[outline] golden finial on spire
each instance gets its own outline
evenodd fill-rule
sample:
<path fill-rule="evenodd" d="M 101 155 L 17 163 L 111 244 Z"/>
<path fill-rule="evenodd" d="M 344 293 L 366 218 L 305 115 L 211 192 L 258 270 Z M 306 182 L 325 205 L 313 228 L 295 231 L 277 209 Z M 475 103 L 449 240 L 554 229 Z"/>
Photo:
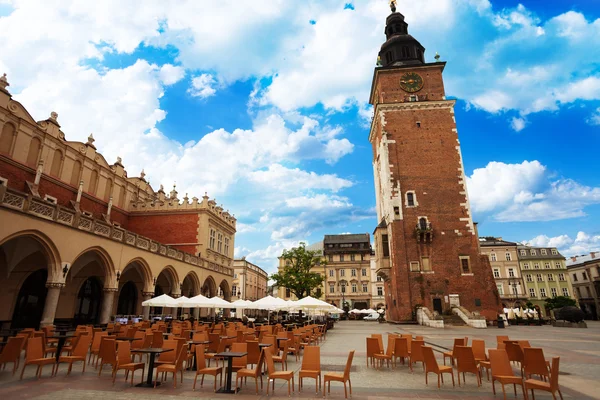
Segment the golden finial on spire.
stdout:
<path fill-rule="evenodd" d="M 397 0 L 390 0 L 389 3 L 390 7 L 392 12 L 396 12 Z"/>

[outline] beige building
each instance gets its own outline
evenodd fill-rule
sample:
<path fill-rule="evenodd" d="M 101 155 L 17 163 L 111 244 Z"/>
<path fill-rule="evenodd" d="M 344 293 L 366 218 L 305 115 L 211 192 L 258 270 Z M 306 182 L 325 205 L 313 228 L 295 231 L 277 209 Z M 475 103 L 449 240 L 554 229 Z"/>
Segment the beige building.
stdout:
<path fill-rule="evenodd" d="M 502 238 L 489 237 L 479 238 L 481 254 L 487 256 L 490 262 L 494 279 L 502 302 L 504 307 L 513 307 L 525 306 L 528 296 L 520 269 L 516 243 L 502 240 Z"/>
<path fill-rule="evenodd" d="M 386 308 L 385 301 L 385 283 L 382 277 L 377 275 L 376 251 L 374 250 L 370 257 L 370 266 L 371 288 L 371 292 L 372 298 L 371 303 L 373 309 L 378 310 L 382 308 L 384 309 Z"/>
<path fill-rule="evenodd" d="M 587 255 L 571 257 L 566 260 L 566 265 L 573 288 L 574 294 L 586 316 L 586 319 L 597 320 L 599 316 L 598 311 L 600 308 L 600 252 L 591 252 Z"/>
<path fill-rule="evenodd" d="M 273 292 L 273 296 L 281 298 L 285 300 L 298 300 L 296 296 L 289 289 L 282 286 L 274 285 Z M 319 241 L 310 245 L 306 246 L 306 250 L 315 251 L 317 257 L 322 258 L 323 254 L 323 242 Z M 324 280 L 321 287 L 316 289 L 312 296 L 325 301 L 325 280 Z M 318 273 L 323 277 L 325 277 L 325 265 L 319 262 L 310 271 Z M 281 272 L 286 265 L 289 265 L 289 261 L 284 260 L 282 257 L 279 257 L 278 271 Z"/>
<path fill-rule="evenodd" d="M 86 143 L 67 140 L 54 111 L 47 120 L 35 121 L 23 105 L 11 98 L 5 76 L 0 81 L 0 222 L 0 303 L 0 320 L 11 321 L 13 328 L 35 327 L 59 321 L 75 323 L 106 323 L 114 314 L 149 314 L 150 310 L 142 310 L 141 301 L 164 292 L 173 296 L 202 294 L 209 296 L 221 295 L 230 300 L 233 274 L 233 252 L 237 219 L 207 196 L 180 199 L 175 188 L 167 195 L 162 187 L 155 191 L 146 179 L 143 171 L 136 177 L 128 175 L 120 158 L 111 164 L 97 150 L 91 133 Z"/>
<path fill-rule="evenodd" d="M 246 300 L 255 301 L 264 297 L 267 295 L 267 290 L 268 274 L 262 269 L 256 265 L 251 263 L 243 257 L 241 259 L 237 259 L 233 261 L 234 275 L 232 285 L 232 300 L 234 301 L 239 299 Z"/>

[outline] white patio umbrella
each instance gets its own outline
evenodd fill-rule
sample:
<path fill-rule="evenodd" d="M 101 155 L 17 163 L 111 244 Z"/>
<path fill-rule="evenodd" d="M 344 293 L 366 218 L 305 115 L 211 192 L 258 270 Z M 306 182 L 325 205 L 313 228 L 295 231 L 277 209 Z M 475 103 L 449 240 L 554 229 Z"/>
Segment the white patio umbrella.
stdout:
<path fill-rule="evenodd" d="M 376 311 L 370 308 L 371 309 L 363 310 L 360 312 L 364 314 L 369 314 L 376 313 Z"/>
<path fill-rule="evenodd" d="M 348 312 L 354 314 L 357 313 L 361 313 L 361 310 L 355 309 L 353 309 Z"/>
<path fill-rule="evenodd" d="M 310 296 L 307 296 L 295 302 L 294 303 L 294 307 L 305 309 L 330 308 L 331 306 L 330 304 L 318 299 L 314 298 Z"/>
<path fill-rule="evenodd" d="M 239 299 L 231 303 L 232 306 L 236 306 L 233 308 L 238 308 L 242 309 L 249 308 L 249 303 L 252 303 L 241 299 Z"/>
<path fill-rule="evenodd" d="M 202 295 L 198 295 L 191 298 L 187 298 L 186 300 L 180 300 L 180 303 L 182 307 L 189 308 L 210 308 L 210 304 L 208 298 Z"/>
<path fill-rule="evenodd" d="M 262 310 L 268 310 L 272 311 L 288 307 L 288 305 L 286 301 L 280 298 L 276 298 L 269 295 L 265 297 L 255 301 L 247 308 Z"/>
<path fill-rule="evenodd" d="M 165 294 L 158 296 L 142 302 L 142 306 L 157 307 L 166 307 L 175 308 L 179 307 L 178 301 L 175 299 Z"/>
<path fill-rule="evenodd" d="M 216 296 L 209 299 L 208 300 L 210 304 L 211 304 L 213 308 L 237 308 L 233 304 L 219 297 Z"/>

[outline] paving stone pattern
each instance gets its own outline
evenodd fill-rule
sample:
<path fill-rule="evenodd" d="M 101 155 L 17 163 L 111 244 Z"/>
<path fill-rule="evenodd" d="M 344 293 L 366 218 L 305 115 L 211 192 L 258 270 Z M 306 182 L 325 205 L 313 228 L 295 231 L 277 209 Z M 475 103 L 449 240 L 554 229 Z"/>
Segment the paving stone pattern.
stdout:
<path fill-rule="evenodd" d="M 600 398 L 597 381 L 600 371 L 600 322 L 588 322 L 589 329 L 553 328 L 549 326 L 537 327 L 509 327 L 503 330 L 493 328 L 478 330 L 467 327 L 448 327 L 442 330 L 417 326 L 382 324 L 376 322 L 342 321 L 329 331 L 321 350 L 321 363 L 324 371 L 343 372 L 348 352 L 356 349 L 351 375 L 353 399 L 495 399 L 502 399 L 500 384 L 495 386 L 499 395 L 493 397 L 491 384 L 483 378 L 483 386 L 478 388 L 473 374 L 467 374 L 465 385 L 453 387 L 448 376 L 441 390 L 437 389 L 435 374 L 430 374 L 430 385 L 426 387 L 424 374 L 419 364 L 411 374 L 407 366 L 400 365 L 395 369 L 385 368 L 378 370 L 366 366 L 365 338 L 373 333 L 383 333 L 386 346 L 386 334 L 392 332 L 425 335 L 425 341 L 450 348 L 454 337 L 464 337 L 484 339 L 488 348 L 495 348 L 497 334 L 503 334 L 517 340 L 529 340 L 532 345 L 542 347 L 547 358 L 554 356 L 561 356 L 559 383 L 565 399 L 587 399 Z M 70 376 L 66 376 L 66 366 L 61 366 L 57 377 L 50 378 L 51 367 L 45 366 L 42 379 L 35 379 L 35 366 L 27 367 L 23 381 L 18 380 L 19 371 L 13 378 L 9 366 L 0 373 L 0 399 L 19 399 L 24 398 L 54 400 L 105 398 L 113 400 L 148 399 L 165 400 L 192 397 L 207 399 L 226 399 L 234 396 L 212 393 L 212 377 L 207 376 L 203 389 L 192 390 L 194 373 L 190 371 L 184 373 L 184 382 L 173 389 L 171 377 L 161 386 L 155 389 L 130 387 L 124 380 L 124 372 L 120 371 L 116 382 L 112 387 L 110 370 L 105 370 L 100 378 L 92 366 L 87 366 L 86 373 L 82 374 L 80 364 L 75 366 Z M 322 394 L 315 394 L 315 380 L 305 379 L 303 392 L 298 393 L 296 372 L 296 390 L 291 397 L 305 399 L 322 398 Z M 266 399 L 266 385 L 260 395 L 255 395 L 254 382 L 249 380 L 248 385 L 234 398 L 245 399 Z M 330 399 L 344 399 L 342 384 L 332 383 Z M 275 398 L 287 398 L 287 383 L 278 381 L 275 388 Z M 297 372 L 300 367 L 293 356 L 288 356 L 288 368 Z M 536 399 L 550 399 L 551 395 L 536 391 Z M 507 387 L 507 399 L 514 399 L 512 387 Z M 139 370 L 133 382 L 139 383 L 142 377 Z M 442 363 L 441 353 L 437 353 L 438 359 Z M 519 400 L 523 396 L 519 390 Z"/>

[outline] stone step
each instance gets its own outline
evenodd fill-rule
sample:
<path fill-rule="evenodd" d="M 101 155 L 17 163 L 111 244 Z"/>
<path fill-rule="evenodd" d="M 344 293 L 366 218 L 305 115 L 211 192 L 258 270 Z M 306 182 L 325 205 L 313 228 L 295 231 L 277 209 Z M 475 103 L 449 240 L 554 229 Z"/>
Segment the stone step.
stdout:
<path fill-rule="evenodd" d="M 443 315 L 442 317 L 444 321 L 444 325 L 462 326 L 466 325 L 464 321 L 457 315 L 452 314 L 454 315 Z"/>

